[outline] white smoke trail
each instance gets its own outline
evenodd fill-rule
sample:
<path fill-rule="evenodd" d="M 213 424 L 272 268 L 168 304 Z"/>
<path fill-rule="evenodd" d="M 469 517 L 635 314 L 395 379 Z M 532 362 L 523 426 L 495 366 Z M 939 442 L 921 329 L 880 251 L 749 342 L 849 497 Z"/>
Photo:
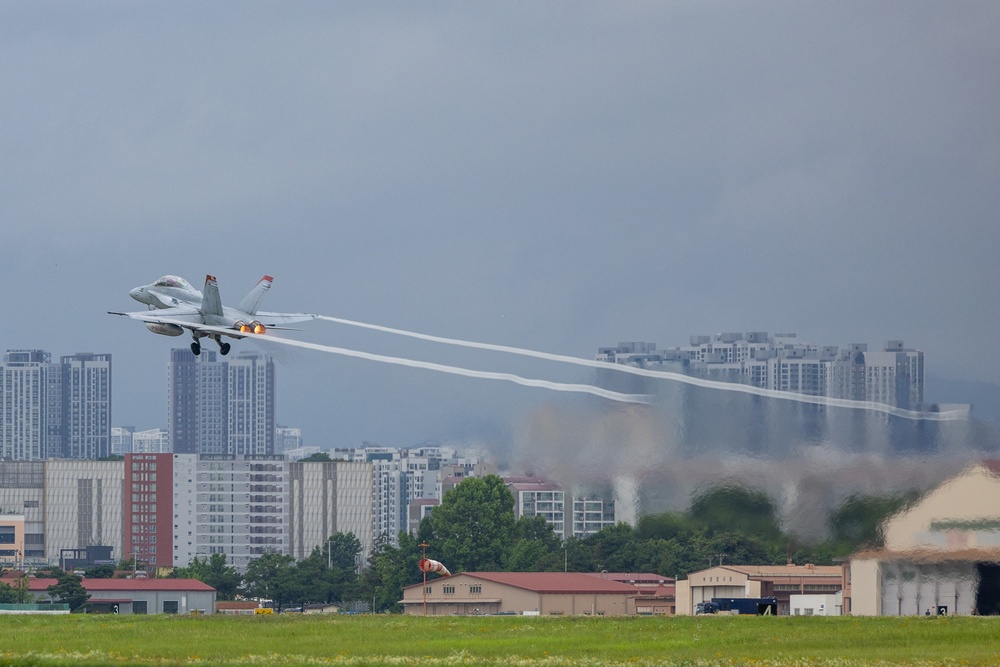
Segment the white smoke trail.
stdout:
<path fill-rule="evenodd" d="M 526 386 L 565 392 L 586 393 L 618 402 L 649 404 L 651 400 L 649 396 L 616 392 L 591 385 L 562 383 L 524 377 L 507 373 L 481 371 L 417 360 L 375 354 L 343 348 L 328 346 L 268 335 L 252 337 L 255 341 L 276 343 L 358 358 L 366 360 L 430 370 L 475 378 L 507 381 Z"/>
<path fill-rule="evenodd" d="M 757 395 L 772 398 L 833 407 L 874 411 L 912 420 L 943 421 L 967 419 L 969 415 L 968 410 L 951 410 L 938 412 L 909 410 L 883 403 L 810 395 L 793 392 L 774 390 L 747 385 L 704 379 L 669 371 L 659 371 L 620 364 L 561 355 L 510 346 L 491 344 L 437 336 L 327 316 L 316 316 L 321 320 L 405 336 L 427 341 L 486 350 L 502 352 L 588 367 L 622 372 L 640 376 L 674 381 L 704 388 Z"/>

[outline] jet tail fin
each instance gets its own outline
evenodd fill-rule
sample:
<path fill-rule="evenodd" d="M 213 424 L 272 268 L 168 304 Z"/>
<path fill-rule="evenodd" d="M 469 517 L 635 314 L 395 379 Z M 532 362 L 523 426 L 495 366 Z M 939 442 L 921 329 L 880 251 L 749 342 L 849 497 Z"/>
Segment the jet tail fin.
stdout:
<path fill-rule="evenodd" d="M 255 315 L 260 302 L 266 292 L 270 287 L 273 280 L 271 276 L 265 275 L 249 293 L 244 298 L 239 305 L 239 310 L 250 315 Z"/>
<path fill-rule="evenodd" d="M 202 304 L 200 310 L 203 315 L 211 315 L 222 316 L 223 312 L 223 308 L 217 282 L 215 276 L 207 275 L 204 288 Z"/>

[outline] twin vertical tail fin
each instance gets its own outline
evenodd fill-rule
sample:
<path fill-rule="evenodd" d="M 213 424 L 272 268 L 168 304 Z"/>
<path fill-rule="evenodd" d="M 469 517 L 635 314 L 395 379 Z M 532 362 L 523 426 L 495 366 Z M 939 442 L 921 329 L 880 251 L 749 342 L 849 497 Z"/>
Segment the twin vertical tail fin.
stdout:
<path fill-rule="evenodd" d="M 206 277 L 202 303 L 200 310 L 203 315 L 212 315 L 221 316 L 223 313 L 223 308 L 217 282 L 215 277 L 211 275 L 207 275 Z"/>
<path fill-rule="evenodd" d="M 266 274 L 249 293 L 244 298 L 238 306 L 239 310 L 250 315 L 256 314 L 260 302 L 267 290 L 270 289 L 273 278 Z"/>

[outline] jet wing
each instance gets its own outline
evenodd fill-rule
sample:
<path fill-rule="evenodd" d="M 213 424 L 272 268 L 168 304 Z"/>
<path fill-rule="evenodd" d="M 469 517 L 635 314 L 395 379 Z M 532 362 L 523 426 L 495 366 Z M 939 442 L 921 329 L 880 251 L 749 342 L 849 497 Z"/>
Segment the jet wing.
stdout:
<path fill-rule="evenodd" d="M 202 316 L 197 308 L 187 305 L 168 308 L 135 312 L 126 312 L 108 311 L 108 314 L 119 315 L 146 322 L 161 323 L 171 323 L 189 327 L 192 325 L 203 324 Z"/>
<path fill-rule="evenodd" d="M 125 316 L 148 323 L 161 324 L 170 324 L 205 334 L 219 334 L 229 336 L 237 339 L 248 338 L 248 334 L 240 332 L 235 329 L 205 324 L 200 313 L 197 309 L 184 307 L 132 313 L 108 311 L 108 314 Z M 164 313 L 174 316 L 163 317 Z"/>
<path fill-rule="evenodd" d="M 317 318 L 318 316 L 314 314 L 302 313 L 285 313 L 258 311 L 254 317 L 266 326 L 270 328 L 281 328 L 276 325 L 295 323 L 312 320 Z"/>

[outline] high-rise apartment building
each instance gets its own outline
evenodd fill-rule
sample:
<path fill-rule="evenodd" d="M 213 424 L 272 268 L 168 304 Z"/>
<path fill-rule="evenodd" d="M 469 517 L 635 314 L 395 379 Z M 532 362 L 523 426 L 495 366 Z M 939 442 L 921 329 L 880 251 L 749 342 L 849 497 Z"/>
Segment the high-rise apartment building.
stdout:
<path fill-rule="evenodd" d="M 58 564 L 63 551 L 96 546 L 110 547 L 114 560 L 136 558 L 140 567 L 186 566 L 196 557 L 206 558 L 215 553 L 224 554 L 229 564 L 244 572 L 250 561 L 268 552 L 304 557 L 336 532 L 351 532 L 361 541 L 363 558 L 369 555 L 374 542 L 372 464 L 352 461 L 289 463 L 281 457 L 178 454 L 166 453 L 126 453 L 123 461 L 57 460 L 0 462 L 0 514 L 24 516 L 24 562 L 35 564 Z"/>
<path fill-rule="evenodd" d="M 50 460 L 44 463 L 44 504 L 45 556 L 51 562 L 58 563 L 62 549 L 82 549 L 89 546 L 111 546 L 114 556 L 122 555 L 122 541 L 124 468 L 121 461 Z"/>
<path fill-rule="evenodd" d="M 275 372 L 273 360 L 267 355 L 254 352 L 242 352 L 228 361 L 228 444 L 226 453 L 236 455 L 266 456 L 275 454 L 274 381 Z"/>
<path fill-rule="evenodd" d="M 122 456 L 132 452 L 132 442 L 135 431 L 135 426 L 128 426 L 114 427 L 111 428 L 111 455 Z"/>
<path fill-rule="evenodd" d="M 583 538 L 616 524 L 615 500 L 597 495 L 575 496 L 567 493 L 557 484 L 542 477 L 504 477 L 505 484 L 515 498 L 515 518 L 541 516 L 552 528 L 553 532 L 563 540 L 570 537 Z"/>
<path fill-rule="evenodd" d="M 137 454 L 142 453 L 152 454 L 167 453 L 171 453 L 169 439 L 169 435 L 166 430 L 157 428 L 133 433 L 132 438 L 132 451 Z"/>
<path fill-rule="evenodd" d="M 320 546 L 334 533 L 352 533 L 361 542 L 363 558 L 367 558 L 373 546 L 373 467 L 371 463 L 339 461 L 320 462 L 294 462 L 289 464 L 289 520 L 290 554 L 297 559 L 307 557 L 315 547 Z"/>
<path fill-rule="evenodd" d="M 243 455 L 266 456 L 275 454 L 275 436 L 274 404 L 275 400 L 275 376 L 274 363 L 268 356 L 254 352 L 243 352 L 229 360 L 218 360 L 214 351 L 206 350 L 196 357 L 188 348 L 171 350 L 171 359 L 168 374 L 168 416 L 170 445 L 173 453 L 216 455 Z"/>
<path fill-rule="evenodd" d="M 151 566 L 157 568 L 173 568 L 173 494 L 174 488 L 173 455 L 160 453 L 131 453 L 124 456 L 124 477 L 123 540 L 121 558 L 127 559 L 135 558 L 138 566 Z"/>
<path fill-rule="evenodd" d="M 78 353 L 74 355 L 61 357 L 60 363 L 62 378 L 62 450 L 64 458 L 77 459 L 97 459 L 107 457 L 110 453 L 111 407 L 111 354 Z"/>
<path fill-rule="evenodd" d="M 49 353 L 39 350 L 8 350 L 0 367 L 0 459 L 27 460 L 39 460 L 48 458 L 50 448 L 56 456 L 60 453 L 59 426 L 61 399 L 58 393 L 50 402 L 50 381 L 58 389 L 60 385 L 57 368 L 52 365 Z"/>
<path fill-rule="evenodd" d="M 196 556 L 204 558 L 216 553 L 225 554 L 229 563 L 241 571 L 245 570 L 250 561 L 265 553 L 287 554 L 289 550 L 288 515 L 288 464 L 282 457 L 233 455 L 174 455 L 174 564 L 186 565 Z"/>
<path fill-rule="evenodd" d="M 38 460 L 50 458 L 96 459 L 108 456 L 111 447 L 111 355 L 84 353 L 61 357 L 59 364 L 52 363 L 50 354 L 41 350 L 8 350 L 0 367 L 0 457 L 18 460 Z"/>
<path fill-rule="evenodd" d="M 652 367 L 671 366 L 691 375 L 716 380 L 748 384 L 762 388 L 818 396 L 877 402 L 909 409 L 918 409 L 924 399 L 924 356 L 922 351 L 906 348 L 902 341 L 888 341 L 881 351 L 869 351 L 867 345 L 855 343 L 843 349 L 836 346 L 818 346 L 799 342 L 795 333 L 770 334 L 764 332 L 717 334 L 713 336 L 690 336 L 689 345 L 657 350 L 655 344 L 643 342 L 621 343 L 615 347 L 600 348 L 596 359 L 616 363 Z"/>
<path fill-rule="evenodd" d="M 300 428 L 288 427 L 278 424 L 275 430 L 275 453 L 281 454 L 289 452 L 291 450 L 297 450 L 303 447 L 302 433 Z"/>

